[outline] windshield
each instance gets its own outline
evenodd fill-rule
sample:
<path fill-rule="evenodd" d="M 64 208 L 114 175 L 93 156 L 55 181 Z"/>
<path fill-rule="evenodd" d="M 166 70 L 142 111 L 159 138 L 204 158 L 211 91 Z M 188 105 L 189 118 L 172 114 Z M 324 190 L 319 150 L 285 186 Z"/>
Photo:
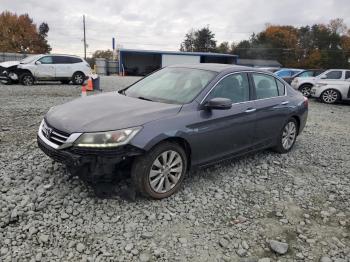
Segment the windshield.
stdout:
<path fill-rule="evenodd" d="M 31 62 L 39 58 L 40 57 L 42 56 L 39 55 L 31 55 L 25 58 L 20 61 L 21 64 L 26 64 Z"/>
<path fill-rule="evenodd" d="M 169 103 L 182 104 L 186 104 L 193 100 L 214 77 L 218 73 L 204 70 L 185 68 L 164 68 L 141 80 L 130 87 L 124 92 L 125 95 L 146 100 Z"/>

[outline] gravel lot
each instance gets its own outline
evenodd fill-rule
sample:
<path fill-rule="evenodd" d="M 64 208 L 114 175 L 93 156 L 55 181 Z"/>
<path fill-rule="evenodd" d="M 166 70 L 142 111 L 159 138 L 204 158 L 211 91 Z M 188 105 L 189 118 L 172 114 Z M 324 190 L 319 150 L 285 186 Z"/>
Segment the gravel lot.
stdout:
<path fill-rule="evenodd" d="M 41 84 L 33 87 L 0 85 L 0 240 L 0 261 L 261 261 L 330 261 L 345 262 L 350 260 L 350 104 L 327 105 L 311 100 L 308 122 L 293 151 L 285 156 L 266 151 L 229 161 L 209 168 L 191 172 L 184 182 L 184 186 L 176 195 L 161 201 L 153 201 L 138 197 L 132 202 L 117 194 L 111 199 L 99 199 L 78 179 L 69 179 L 63 166 L 53 162 L 36 147 L 36 132 L 42 118 L 50 107 L 74 99 L 80 95 L 80 88 L 71 85 Z M 133 82 L 136 78 L 102 77 L 101 83 L 104 90 L 114 90 Z M 129 180 L 125 178 L 115 187 L 119 190 L 127 187 Z"/>

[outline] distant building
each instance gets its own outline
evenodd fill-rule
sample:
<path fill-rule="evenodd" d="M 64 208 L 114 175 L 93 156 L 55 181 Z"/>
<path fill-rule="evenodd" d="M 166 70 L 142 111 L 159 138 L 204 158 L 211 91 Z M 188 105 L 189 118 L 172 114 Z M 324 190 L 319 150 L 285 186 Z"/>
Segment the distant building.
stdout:
<path fill-rule="evenodd" d="M 256 59 L 238 59 L 237 65 L 247 66 L 254 67 L 278 68 L 282 67 L 282 64 L 275 60 Z"/>
<path fill-rule="evenodd" d="M 184 64 L 207 63 L 237 64 L 238 56 L 229 54 L 214 53 L 198 52 L 187 52 L 165 51 L 137 50 L 135 49 L 120 49 L 118 54 L 119 62 L 119 68 L 120 72 L 126 75 L 146 75 L 160 68 L 171 65 L 176 64 Z"/>

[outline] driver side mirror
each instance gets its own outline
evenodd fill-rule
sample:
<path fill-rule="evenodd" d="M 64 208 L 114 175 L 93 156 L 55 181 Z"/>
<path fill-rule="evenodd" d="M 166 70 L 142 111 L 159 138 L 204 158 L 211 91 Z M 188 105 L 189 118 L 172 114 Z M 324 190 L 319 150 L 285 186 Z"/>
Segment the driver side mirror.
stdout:
<path fill-rule="evenodd" d="M 216 97 L 218 98 L 213 98 L 208 101 L 204 104 L 204 108 L 206 109 L 213 110 L 211 109 L 222 110 L 227 110 L 232 108 L 232 102 L 230 99 L 226 98 Z"/>
<path fill-rule="evenodd" d="M 38 65 L 43 64 L 39 61 L 36 61 L 35 64 Z"/>

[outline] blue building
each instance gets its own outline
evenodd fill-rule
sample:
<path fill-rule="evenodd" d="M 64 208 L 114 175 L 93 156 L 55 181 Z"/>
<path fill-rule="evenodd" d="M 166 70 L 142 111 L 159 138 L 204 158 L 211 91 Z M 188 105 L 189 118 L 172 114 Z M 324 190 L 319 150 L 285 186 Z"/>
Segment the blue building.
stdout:
<path fill-rule="evenodd" d="M 150 73 L 160 68 L 171 65 L 176 64 L 184 64 L 207 63 L 238 64 L 237 63 L 238 56 L 229 54 L 213 53 L 200 52 L 160 51 L 143 50 L 127 49 L 120 49 L 118 53 L 119 63 L 120 72 L 126 75 L 142 76 Z"/>

